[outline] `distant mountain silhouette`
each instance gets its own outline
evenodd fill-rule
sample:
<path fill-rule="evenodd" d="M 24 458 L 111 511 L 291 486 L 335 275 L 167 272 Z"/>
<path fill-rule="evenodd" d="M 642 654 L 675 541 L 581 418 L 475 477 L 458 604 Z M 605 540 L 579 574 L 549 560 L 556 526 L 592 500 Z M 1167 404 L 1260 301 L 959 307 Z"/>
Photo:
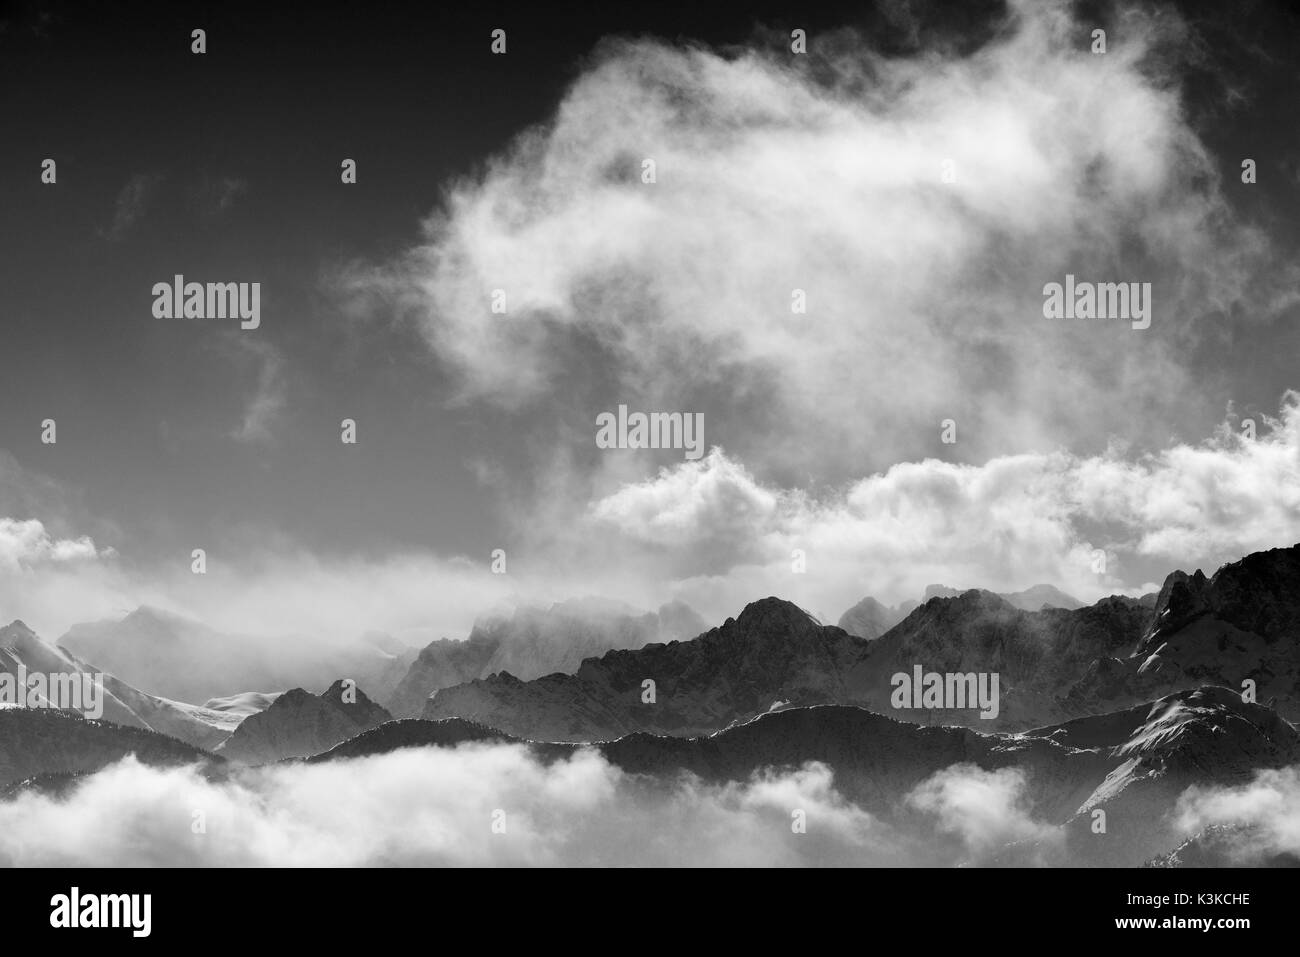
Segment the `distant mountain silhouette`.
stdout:
<path fill-rule="evenodd" d="M 912 601 L 905 602 L 896 607 L 887 606 L 870 596 L 864 598 L 841 616 L 837 625 L 856 637 L 873 640 L 903 620 L 922 603 L 936 597 L 958 597 L 963 591 L 948 586 L 932 584 L 926 587 L 923 602 Z M 999 597 L 1014 607 L 1031 611 L 1038 611 L 1045 607 L 1073 610 L 1084 607 L 1083 603 L 1048 584 L 1040 584 L 1016 593 L 999 593 Z"/>
<path fill-rule="evenodd" d="M 193 703 L 262 689 L 277 690 L 294 687 L 322 690 L 342 674 L 386 697 L 396 686 L 417 654 L 414 648 L 404 648 L 386 636 L 372 634 L 353 642 L 328 641 L 317 636 L 270 636 L 219 632 L 199 622 L 159 609 L 142 606 L 121 619 L 76 624 L 58 640 L 59 646 L 95 662 L 147 692 Z"/>
<path fill-rule="evenodd" d="M 899 608 L 895 608 L 884 605 L 873 597 L 867 596 L 843 614 L 837 623 L 839 627 L 854 636 L 867 640 L 874 640 L 882 635 L 905 617 L 906 613 Z"/>
<path fill-rule="evenodd" d="M 558 672 L 572 673 L 585 658 L 614 649 L 636 649 L 653 642 L 691 638 L 707 627 L 702 618 L 680 601 L 664 605 L 657 612 L 641 614 L 627 605 L 595 599 L 576 599 L 544 608 L 528 606 L 516 610 L 510 617 L 494 616 L 479 620 L 466 641 L 443 639 L 424 647 L 388 702 L 393 713 L 400 716 L 420 716 L 427 697 L 437 690 L 503 671 L 527 680 Z"/>
<path fill-rule="evenodd" d="M 1062 592 L 1055 587 L 1047 584 L 1039 584 L 1018 592 L 996 594 L 1013 607 L 1028 611 L 1040 611 L 1043 607 L 1060 608 L 1072 610 L 1084 607 L 1084 603 Z M 923 602 L 936 597 L 948 598 L 960 596 L 965 591 L 935 584 L 927 586 L 924 595 Z"/>

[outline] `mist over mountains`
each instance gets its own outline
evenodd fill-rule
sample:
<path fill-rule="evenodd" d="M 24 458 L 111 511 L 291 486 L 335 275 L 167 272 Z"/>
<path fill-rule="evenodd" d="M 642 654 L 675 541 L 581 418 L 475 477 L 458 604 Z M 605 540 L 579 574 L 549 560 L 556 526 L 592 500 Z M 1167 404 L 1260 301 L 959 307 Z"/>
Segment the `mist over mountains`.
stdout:
<path fill-rule="evenodd" d="M 655 817 L 683 800 L 721 802 L 711 813 L 733 814 L 785 787 L 831 808 L 863 863 L 1108 866 L 1289 863 L 1300 859 L 1272 816 L 1225 812 L 1242 804 L 1211 797 L 1256 789 L 1291 807 L 1290 775 L 1300 766 L 1300 688 L 1296 684 L 1300 627 L 1299 545 L 1249 555 L 1212 574 L 1172 572 L 1154 596 L 1113 596 L 1087 606 L 1016 607 L 1052 595 L 1040 588 L 1010 596 L 935 587 L 924 602 L 869 641 L 775 596 L 755 601 L 720 625 L 689 636 L 700 619 L 680 602 L 643 614 L 620 604 L 588 599 L 483 616 L 464 641 L 437 640 L 414 656 L 386 708 L 371 698 L 357 679 L 341 674 L 319 693 L 300 687 L 214 696 L 201 707 L 150 695 L 108 674 L 103 720 L 51 709 L 0 708 L 0 784 L 10 800 L 71 801 L 117 776 L 189 774 L 187 787 L 272 788 L 256 800 L 280 801 L 280 778 L 245 779 L 243 768 L 260 765 L 293 777 L 297 766 L 356 765 L 360 774 L 436 751 L 439 762 L 502 761 L 545 779 L 576 763 Z M 149 652 L 212 633 L 148 613 L 70 631 L 71 643 L 98 650 L 165 683 L 175 681 Z M 976 706 L 913 709 L 894 700 L 895 678 L 916 668 L 943 673 L 998 673 L 1001 699 L 996 718 L 982 718 Z M 0 631 L 0 668 L 103 672 L 15 622 Z M 208 674 L 194 688 L 230 690 Z M 380 636 L 370 636 L 374 654 L 391 654 Z M 253 674 L 230 662 L 221 676 Z M 876 609 L 869 599 L 850 611 L 871 615 Z M 0 838 L 0 860 L 16 852 Z M 822 863 L 841 858 L 822 847 Z"/>
<path fill-rule="evenodd" d="M 872 642 L 820 623 L 793 604 L 772 598 L 751 604 L 736 618 L 692 641 L 590 658 L 574 673 L 523 682 L 506 673 L 439 690 L 429 700 L 424 717 L 466 717 L 514 734 L 552 740 L 604 740 L 635 731 L 687 734 L 724 727 L 776 708 L 822 703 L 853 704 L 927 724 L 937 719 L 929 712 L 893 707 L 891 677 L 919 665 L 940 673 L 999 673 L 1002 703 L 995 719 L 982 719 L 975 710 L 945 711 L 937 720 L 986 729 L 1020 730 L 1138 704 L 1171 692 L 1213 683 L 1240 689 L 1244 680 L 1255 681 L 1260 701 L 1274 700 L 1280 713 L 1294 721 L 1298 704 L 1293 631 L 1274 623 L 1292 614 L 1296 548 L 1262 552 L 1221 569 L 1210 579 L 1173 572 L 1158 596 L 1106 598 L 1092 606 L 1024 611 L 993 592 L 971 590 L 952 597 L 932 597 Z M 641 699 L 645 680 L 656 682 L 656 704 L 648 708 Z M 1249 588 L 1251 612 L 1244 611 L 1238 595 Z"/>
<path fill-rule="evenodd" d="M 621 603 L 588 598 L 553 604 L 549 607 L 523 606 L 509 616 L 493 615 L 479 620 L 465 641 L 439 640 L 424 647 L 393 693 L 389 704 L 396 715 L 417 716 L 423 711 L 425 700 L 435 690 L 505 672 L 524 680 L 576 670 L 584 659 L 615 649 L 636 649 L 650 643 L 690 639 L 707 628 L 703 619 L 681 601 L 663 605 L 657 612 L 641 614 Z"/>
<path fill-rule="evenodd" d="M 235 730 L 244 715 L 235 710 L 197 706 L 144 693 L 109 673 L 102 676 L 103 691 L 102 714 L 104 720 L 129 727 L 144 728 L 177 738 L 197 747 L 213 749 Z M 0 629 L 0 672 L 16 677 L 22 668 L 27 674 L 93 676 L 98 672 L 98 666 L 84 662 L 60 648 L 47 644 L 19 620 Z"/>
<path fill-rule="evenodd" d="M 837 622 L 838 626 L 856 637 L 872 640 L 878 637 L 903 620 L 921 604 L 935 597 L 956 597 L 962 594 L 961 590 L 941 585 L 931 585 L 926 587 L 922 601 L 907 601 L 895 606 L 886 606 L 873 597 L 867 596 L 844 613 Z M 998 594 L 999 598 L 1016 608 L 1029 611 L 1036 611 L 1049 607 L 1071 610 L 1083 607 L 1083 603 L 1050 585 L 1040 584 L 1019 592 Z"/>
<path fill-rule="evenodd" d="M 282 690 L 295 686 L 323 690 L 340 674 L 350 675 L 385 694 L 402 678 L 417 652 L 381 635 L 369 635 L 351 643 L 315 637 L 222 633 L 191 619 L 151 607 L 140 607 L 120 619 L 76 624 L 57 640 L 57 644 L 157 694 L 189 701 L 202 701 L 242 692 Z"/>

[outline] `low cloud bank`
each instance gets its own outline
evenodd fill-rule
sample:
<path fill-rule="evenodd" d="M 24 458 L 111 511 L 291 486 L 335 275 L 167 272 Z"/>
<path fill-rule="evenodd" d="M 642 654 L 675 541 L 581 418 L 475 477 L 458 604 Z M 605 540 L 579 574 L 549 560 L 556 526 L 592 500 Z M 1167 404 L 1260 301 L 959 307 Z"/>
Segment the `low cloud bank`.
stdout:
<path fill-rule="evenodd" d="M 0 805 L 0 863 L 16 866 L 102 866 L 631 865 L 776 866 L 954 864 L 977 859 L 1001 844 L 1040 833 L 1022 806 L 1023 781 L 1014 774 L 956 766 L 921 784 L 908 800 L 923 816 L 934 815 L 944 835 L 908 835 L 848 801 L 835 789 L 832 770 L 821 763 L 757 774 L 746 782 L 716 785 L 685 777 L 669 782 L 626 774 L 592 750 L 547 764 L 519 745 L 467 745 L 454 749 L 410 749 L 353 761 L 238 770 L 222 781 L 208 781 L 194 768 L 156 770 L 129 758 L 88 777 L 62 800 L 28 792 Z"/>

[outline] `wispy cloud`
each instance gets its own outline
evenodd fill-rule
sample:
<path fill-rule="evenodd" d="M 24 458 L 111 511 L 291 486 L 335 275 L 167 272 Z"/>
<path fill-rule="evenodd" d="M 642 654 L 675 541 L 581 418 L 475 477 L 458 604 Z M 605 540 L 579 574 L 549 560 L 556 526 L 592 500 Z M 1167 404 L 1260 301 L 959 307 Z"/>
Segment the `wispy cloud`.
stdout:
<path fill-rule="evenodd" d="M 246 403 L 241 421 L 230 433 L 230 437 L 240 442 L 265 445 L 274 442 L 274 429 L 288 405 L 287 385 L 284 376 L 284 362 L 280 351 L 266 340 L 245 335 L 235 335 L 235 339 L 240 357 L 255 368 L 255 386 Z"/>
<path fill-rule="evenodd" d="M 150 207 L 163 180 L 162 174 L 153 173 L 135 174 L 119 192 L 115 200 L 112 221 L 108 227 L 100 230 L 100 235 L 111 242 L 123 241 Z"/>

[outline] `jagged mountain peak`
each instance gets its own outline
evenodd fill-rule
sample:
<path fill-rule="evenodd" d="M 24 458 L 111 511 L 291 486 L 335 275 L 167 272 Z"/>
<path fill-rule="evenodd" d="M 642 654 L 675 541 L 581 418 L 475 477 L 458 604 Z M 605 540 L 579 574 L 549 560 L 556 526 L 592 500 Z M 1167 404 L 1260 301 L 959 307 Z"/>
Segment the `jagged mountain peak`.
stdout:
<path fill-rule="evenodd" d="M 937 597 L 942 598 L 954 597 L 961 594 L 961 590 L 941 584 L 931 584 L 926 586 L 923 595 L 922 601 L 923 603 Z"/>
<path fill-rule="evenodd" d="M 1300 543 L 1286 548 L 1276 548 L 1250 554 L 1237 561 L 1223 565 L 1208 579 L 1199 568 L 1192 575 L 1178 569 L 1167 576 L 1158 595 L 1145 649 L 1153 651 L 1164 637 L 1208 613 L 1238 628 L 1271 640 L 1280 633 L 1294 628 L 1300 617 L 1300 598 L 1294 586 L 1300 578 Z"/>
<path fill-rule="evenodd" d="M 382 710 L 355 682 L 349 683 L 349 679 L 337 679 L 324 691 L 317 695 L 299 687 L 290 689 L 277 696 L 264 712 L 281 713 L 291 709 L 297 709 L 322 703 L 345 709 L 358 709 L 363 711 Z M 350 694 L 355 700 L 345 700 L 345 694 Z"/>
<path fill-rule="evenodd" d="M 746 631 L 794 630 L 801 631 L 823 627 L 820 621 L 810 613 L 789 601 L 772 596 L 748 603 L 735 620 L 736 625 Z"/>
<path fill-rule="evenodd" d="M 324 700 L 340 706 L 360 706 L 369 708 L 377 706 L 354 681 L 350 683 L 348 679 L 336 679 L 319 697 Z M 344 701 L 344 695 L 349 692 L 356 697 L 354 701 Z"/>
<path fill-rule="evenodd" d="M 265 710 L 246 717 L 218 750 L 221 755 L 235 761 L 253 764 L 269 763 L 291 757 L 304 757 L 321 752 L 363 731 L 391 720 L 391 715 L 365 695 L 359 687 L 354 687 L 355 701 L 344 701 L 345 678 L 332 683 L 327 691 L 316 696 L 301 688 L 290 689 L 277 697 Z"/>
<path fill-rule="evenodd" d="M 298 705 L 310 700 L 314 700 L 317 696 L 300 687 L 286 690 L 278 696 L 273 706 L 282 710 L 288 707 Z"/>
<path fill-rule="evenodd" d="M 866 596 L 858 602 L 855 608 L 870 609 L 874 611 L 882 611 L 889 608 L 873 596 Z"/>
<path fill-rule="evenodd" d="M 875 640 L 904 618 L 913 609 L 900 607 L 896 608 L 887 606 L 872 596 L 866 596 L 849 609 L 838 620 L 837 625 L 848 633 L 866 640 Z"/>
<path fill-rule="evenodd" d="M 772 596 L 748 603 L 738 616 L 689 640 L 651 643 L 637 649 L 614 650 L 583 660 L 575 674 L 549 674 L 526 682 L 504 674 L 438 689 L 425 703 L 425 718 L 464 717 L 518 736 L 553 741 L 606 740 L 637 730 L 681 734 L 711 731 L 771 710 L 776 701 L 793 705 L 843 700 L 854 696 L 846 685 L 871 645 L 835 626 L 826 626 L 795 603 Z M 654 702 L 649 700 L 647 680 L 654 681 Z"/>

